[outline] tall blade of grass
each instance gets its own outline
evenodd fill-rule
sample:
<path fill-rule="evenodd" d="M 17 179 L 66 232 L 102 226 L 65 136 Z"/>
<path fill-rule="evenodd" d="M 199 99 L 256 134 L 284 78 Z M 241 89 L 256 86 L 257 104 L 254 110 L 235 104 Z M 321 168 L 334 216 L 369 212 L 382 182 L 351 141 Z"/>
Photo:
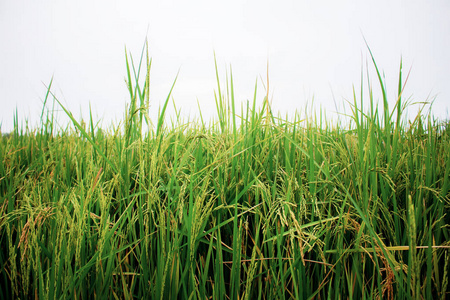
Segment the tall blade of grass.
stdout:
<path fill-rule="evenodd" d="M 173 82 L 170 90 L 168 96 L 167 96 L 162 109 L 160 113 L 159 113 L 157 126 L 156 133 L 156 137 L 160 137 L 160 135 L 161 135 L 164 122 L 165 114 L 168 103 L 173 90 L 179 74 L 179 72 L 178 72 Z"/>
<path fill-rule="evenodd" d="M 215 68 L 217 87 L 217 94 L 215 93 L 216 108 L 217 110 L 221 132 L 224 133 L 227 127 L 227 121 L 226 123 L 227 117 L 227 113 L 224 104 L 223 96 L 221 90 L 218 70 L 216 57 L 214 52 L 214 58 Z"/>
<path fill-rule="evenodd" d="M 236 121 L 236 117 L 235 104 L 234 93 L 233 80 L 233 76 L 231 66 L 230 67 L 230 77 L 231 95 L 231 104 L 233 123 L 233 134 L 234 140 L 236 143 L 237 135 L 236 128 L 237 130 Z"/>

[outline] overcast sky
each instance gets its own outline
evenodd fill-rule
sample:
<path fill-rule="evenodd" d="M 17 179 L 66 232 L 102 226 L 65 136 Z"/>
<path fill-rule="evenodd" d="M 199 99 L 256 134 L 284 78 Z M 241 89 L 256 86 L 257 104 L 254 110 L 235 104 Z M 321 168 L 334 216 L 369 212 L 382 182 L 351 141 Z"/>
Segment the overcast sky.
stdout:
<path fill-rule="evenodd" d="M 176 104 L 184 116 L 197 116 L 199 101 L 204 117 L 214 117 L 215 110 L 214 93 L 216 87 L 214 61 L 215 51 L 221 77 L 225 84 L 225 73 L 231 64 L 233 71 L 235 94 L 238 101 L 252 100 L 255 80 L 258 79 L 258 102 L 262 101 L 265 92 L 260 76 L 265 80 L 267 61 L 269 65 L 270 89 L 273 109 L 283 114 L 297 110 L 304 111 L 306 104 L 313 99 L 316 106 L 321 106 L 331 114 L 336 110 L 335 101 L 340 112 L 345 99 L 352 99 L 352 85 L 360 86 L 361 69 L 368 63 L 374 90 L 378 87 L 364 39 L 368 42 L 380 69 L 384 71 L 391 105 L 395 103 L 400 58 L 403 57 L 404 77 L 411 68 L 411 73 L 404 95 L 415 101 L 431 100 L 436 96 L 433 113 L 438 118 L 448 118 L 450 91 L 450 1 L 391 1 L 210 1 L 87 1 L 83 0 L 71 1 L 12 1 L 0 0 L 0 111 L 1 131 L 6 132 L 12 129 L 14 112 L 17 107 L 20 120 L 28 119 L 31 126 L 37 126 L 46 90 L 45 85 L 54 77 L 52 90 L 75 115 L 87 118 L 90 103 L 96 120 L 101 120 L 104 127 L 120 121 L 129 98 L 125 83 L 125 46 L 138 59 L 146 37 L 148 37 L 149 53 L 153 60 L 151 74 L 151 116 L 156 117 L 158 108 L 166 97 L 178 71 L 180 71 L 173 95 Z"/>

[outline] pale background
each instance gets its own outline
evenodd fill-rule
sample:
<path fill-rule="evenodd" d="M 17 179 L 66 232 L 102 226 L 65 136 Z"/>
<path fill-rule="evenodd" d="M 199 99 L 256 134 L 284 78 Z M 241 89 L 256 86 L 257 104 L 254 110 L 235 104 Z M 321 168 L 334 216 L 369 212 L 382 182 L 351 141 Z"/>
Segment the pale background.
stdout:
<path fill-rule="evenodd" d="M 150 111 L 152 118 L 156 117 L 158 108 L 165 99 L 176 74 L 180 71 L 173 95 L 177 107 L 185 118 L 198 116 L 197 100 L 206 119 L 215 117 L 214 91 L 216 87 L 214 64 L 215 51 L 222 81 L 225 84 L 225 71 L 232 65 L 236 99 L 240 102 L 252 99 L 255 82 L 258 78 L 258 103 L 262 102 L 265 92 L 261 78 L 265 81 L 267 61 L 269 62 L 270 92 L 274 111 L 282 114 L 305 110 L 307 103 L 324 108 L 330 116 L 337 110 L 344 112 L 345 99 L 352 100 L 352 85 L 359 87 L 361 72 L 367 63 L 374 90 L 378 91 L 378 86 L 364 38 L 367 40 L 379 67 L 385 73 L 391 108 L 395 102 L 399 64 L 402 56 L 405 78 L 410 68 L 411 73 L 404 96 L 417 102 L 435 99 L 432 112 L 436 118 L 447 119 L 450 94 L 450 1 L 443 0 L 429 1 L 410 0 L 406 1 L 214 1 L 87 1 L 83 0 L 71 1 L 12 1 L 0 0 L 0 119 L 2 132 L 9 132 L 13 126 L 13 118 L 16 107 L 21 125 L 37 127 L 47 86 L 53 75 L 54 79 L 52 92 L 78 117 L 88 118 L 90 103 L 95 120 L 102 120 L 101 125 L 107 127 L 118 123 L 123 117 L 125 105 L 129 100 L 125 82 L 125 45 L 137 61 L 146 37 L 152 59 Z M 64 127 L 68 120 L 59 112 L 59 124 Z M 409 116 L 413 118 L 418 105 L 409 108 Z M 381 100 L 377 91 L 375 100 Z"/>

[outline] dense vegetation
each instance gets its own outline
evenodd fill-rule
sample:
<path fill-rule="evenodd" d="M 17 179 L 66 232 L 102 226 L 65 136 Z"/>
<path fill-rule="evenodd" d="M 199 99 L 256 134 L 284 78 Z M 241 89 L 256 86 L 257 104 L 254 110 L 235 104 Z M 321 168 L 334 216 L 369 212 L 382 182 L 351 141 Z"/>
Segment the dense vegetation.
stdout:
<path fill-rule="evenodd" d="M 407 104 L 402 99 L 403 82 L 401 68 L 396 106 L 389 109 L 383 81 L 378 77 L 383 96 L 381 109 L 377 108 L 371 94 L 365 95 L 356 88 L 349 125 L 331 124 L 320 115 L 294 116 L 290 119 L 273 116 L 267 101 L 259 109 L 255 103 L 235 111 L 232 73 L 224 88 L 217 77 L 216 101 L 218 116 L 217 122 L 181 122 L 179 118 L 170 125 L 163 121 L 170 93 L 154 125 L 148 117 L 149 69 L 151 61 L 143 62 L 141 55 L 141 64 L 135 67 L 127 58 L 128 84 L 131 100 L 122 125 L 101 131 L 91 117 L 87 123 L 77 120 L 52 96 L 50 83 L 40 127 L 34 130 L 21 130 L 17 118 L 14 132 L 0 138 L 0 298 L 151 299 L 283 299 L 406 298 L 449 299 L 450 223 L 450 132 L 447 124 L 420 113 L 409 124 L 403 113 Z M 52 111 L 45 108 L 50 99 L 62 107 L 73 121 L 73 127 L 57 128 Z M 146 69 L 144 82 L 139 84 L 140 69 Z"/>

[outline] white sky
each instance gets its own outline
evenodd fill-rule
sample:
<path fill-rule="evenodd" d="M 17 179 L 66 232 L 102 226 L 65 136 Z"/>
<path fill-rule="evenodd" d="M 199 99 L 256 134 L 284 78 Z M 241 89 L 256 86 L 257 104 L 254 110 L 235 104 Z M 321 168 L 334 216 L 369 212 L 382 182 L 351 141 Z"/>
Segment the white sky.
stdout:
<path fill-rule="evenodd" d="M 17 107 L 20 121 L 28 120 L 31 126 L 37 126 L 46 90 L 45 85 L 54 76 L 53 90 L 60 100 L 78 117 L 82 114 L 87 120 L 90 102 L 96 120 L 101 120 L 104 128 L 121 121 L 129 98 L 125 83 L 125 46 L 138 61 L 146 35 L 149 43 L 149 52 L 153 60 L 151 75 L 151 116 L 156 117 L 158 108 L 166 98 L 176 74 L 180 71 L 173 95 L 177 106 L 185 116 L 198 116 L 197 98 L 205 116 L 209 119 L 215 115 L 214 91 L 216 87 L 213 52 L 215 51 L 222 81 L 225 84 L 225 71 L 232 66 L 237 101 L 252 100 L 255 81 L 258 77 L 258 102 L 262 101 L 265 92 L 260 77 L 265 80 L 268 60 L 273 110 L 283 113 L 304 110 L 307 102 L 325 108 L 330 116 L 336 110 L 333 95 L 341 112 L 344 99 L 352 99 L 352 85 L 359 87 L 362 67 L 368 62 L 374 89 L 379 90 L 363 37 L 367 40 L 379 67 L 385 74 L 391 106 L 395 103 L 400 59 L 403 56 L 404 76 L 413 68 L 404 95 L 415 101 L 426 101 L 437 95 L 432 114 L 441 119 L 448 118 L 450 91 L 450 1 L 443 0 L 429 1 L 356 1 L 208 1 L 204 0 L 176 1 L 62 1 L 9 1 L 1 0 L 0 5 L 0 111 L 1 131 L 6 132 L 12 129 L 14 112 Z M 59 121 L 64 124 L 63 112 Z"/>

